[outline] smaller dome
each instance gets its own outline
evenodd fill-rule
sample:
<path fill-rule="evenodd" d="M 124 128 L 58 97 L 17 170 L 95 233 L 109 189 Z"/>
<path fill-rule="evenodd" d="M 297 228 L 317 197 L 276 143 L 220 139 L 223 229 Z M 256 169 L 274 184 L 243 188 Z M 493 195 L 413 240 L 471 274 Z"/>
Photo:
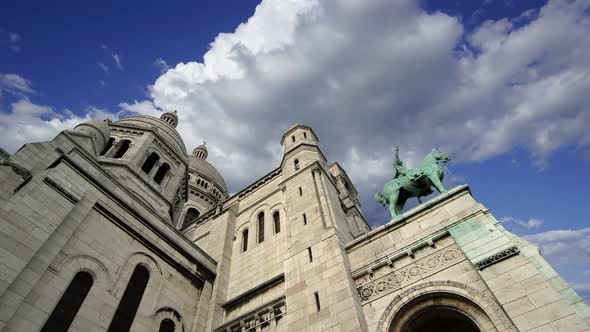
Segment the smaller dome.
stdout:
<path fill-rule="evenodd" d="M 160 118 L 161 119 L 172 126 L 172 127 L 176 128 L 178 121 L 177 111 L 175 110 L 172 112 L 164 112 Z"/>
<path fill-rule="evenodd" d="M 193 151 L 193 155 L 198 158 L 201 159 L 206 160 L 208 155 L 208 152 L 205 141 L 204 143 L 196 147 Z"/>
<path fill-rule="evenodd" d="M 102 121 L 96 120 L 91 120 L 77 125 L 74 129 L 75 132 L 82 132 L 88 134 L 92 136 L 95 148 L 98 152 L 102 151 L 106 145 L 110 137 L 110 133 L 109 120 Z"/>

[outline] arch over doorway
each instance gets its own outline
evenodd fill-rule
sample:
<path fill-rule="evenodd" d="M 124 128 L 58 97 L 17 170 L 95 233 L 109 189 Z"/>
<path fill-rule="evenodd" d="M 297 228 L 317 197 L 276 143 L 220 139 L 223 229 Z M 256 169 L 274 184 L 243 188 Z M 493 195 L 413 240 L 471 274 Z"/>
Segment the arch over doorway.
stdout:
<path fill-rule="evenodd" d="M 423 327 L 431 328 L 430 324 L 433 319 L 439 319 L 451 325 L 462 327 L 464 332 L 480 331 L 485 332 L 517 331 L 513 324 L 498 303 L 485 292 L 458 282 L 443 280 L 426 282 L 409 287 L 396 296 L 385 309 L 377 325 L 376 332 L 413 332 L 422 331 Z M 442 331 L 439 325 L 438 331 Z M 461 331 L 455 329 L 451 331 Z"/>

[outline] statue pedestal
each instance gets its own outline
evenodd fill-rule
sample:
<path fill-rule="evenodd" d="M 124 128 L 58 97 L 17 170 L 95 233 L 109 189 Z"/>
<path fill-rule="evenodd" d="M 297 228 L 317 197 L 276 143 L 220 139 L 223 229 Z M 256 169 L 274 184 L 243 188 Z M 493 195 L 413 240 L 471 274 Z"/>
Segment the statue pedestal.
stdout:
<path fill-rule="evenodd" d="M 493 331 L 521 331 L 549 329 L 568 331 L 586 331 L 590 326 L 590 309 L 575 292 L 540 255 L 537 247 L 509 232 L 494 217 L 488 209 L 473 198 L 466 184 L 454 188 L 411 209 L 382 226 L 346 244 L 346 249 L 349 255 L 352 277 L 356 283 L 361 305 L 373 314 L 367 316 L 368 331 L 384 331 L 407 318 L 402 316 L 413 309 L 404 307 L 416 299 L 416 306 L 427 305 L 417 300 L 424 296 L 425 300 L 435 304 L 457 302 L 457 306 L 478 314 L 474 316 L 478 324 L 493 324 Z"/>

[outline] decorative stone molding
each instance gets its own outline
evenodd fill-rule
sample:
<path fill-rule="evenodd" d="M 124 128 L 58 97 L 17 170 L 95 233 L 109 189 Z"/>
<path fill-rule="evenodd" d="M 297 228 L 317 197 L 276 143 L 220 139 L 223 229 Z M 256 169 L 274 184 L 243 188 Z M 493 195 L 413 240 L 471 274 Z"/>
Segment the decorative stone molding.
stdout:
<path fill-rule="evenodd" d="M 506 331 L 517 332 L 516 328 L 498 303 L 484 291 L 479 290 L 467 285 L 457 282 L 449 280 L 436 280 L 422 283 L 409 287 L 399 294 L 395 296 L 385 309 L 377 324 L 376 331 L 381 332 L 388 329 L 388 324 L 392 321 L 403 306 L 411 300 L 427 294 L 444 293 L 449 293 L 457 295 L 471 301 L 479 307 L 490 319 L 494 324 L 498 331 Z"/>
<path fill-rule="evenodd" d="M 178 311 L 173 308 L 169 307 L 161 307 L 155 311 L 155 313 L 151 316 L 155 323 L 155 326 L 159 326 L 164 319 L 169 319 L 173 321 L 175 325 L 175 331 L 185 332 L 185 328 L 184 323 L 182 317 Z"/>
<path fill-rule="evenodd" d="M 395 291 L 422 278 L 440 271 L 449 266 L 457 263 L 465 258 L 464 256 L 456 245 L 452 245 L 435 253 L 420 259 L 415 262 L 401 268 L 379 278 L 374 279 L 367 283 L 357 288 L 358 293 L 361 299 L 361 303 L 365 304 Z"/>
<path fill-rule="evenodd" d="M 509 248 L 502 251 L 477 262 L 473 265 L 479 270 L 482 270 L 488 267 L 512 256 L 519 254 L 520 250 L 515 246 Z"/>
<path fill-rule="evenodd" d="M 46 177 L 43 181 L 43 182 L 56 191 L 65 198 L 71 202 L 71 203 L 76 204 L 81 199 L 77 195 L 66 189 L 53 179 L 49 177 Z"/>
<path fill-rule="evenodd" d="M 78 255 L 74 256 L 66 256 L 52 268 L 62 277 L 69 282 L 77 272 L 84 271 L 90 273 L 94 280 L 95 287 L 110 293 L 112 285 L 111 277 L 109 271 L 99 259 L 86 255 Z"/>
<path fill-rule="evenodd" d="M 281 297 L 259 307 L 226 323 L 215 329 L 215 332 L 250 331 L 257 331 L 259 326 L 262 328 L 270 325 L 274 321 L 275 325 L 286 313 L 286 297 Z"/>

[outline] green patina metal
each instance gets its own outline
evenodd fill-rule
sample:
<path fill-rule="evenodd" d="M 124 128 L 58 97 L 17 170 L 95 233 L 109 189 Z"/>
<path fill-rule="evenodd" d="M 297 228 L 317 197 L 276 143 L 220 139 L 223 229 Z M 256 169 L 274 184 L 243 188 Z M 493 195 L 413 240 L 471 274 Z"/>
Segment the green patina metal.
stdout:
<path fill-rule="evenodd" d="M 435 187 L 440 194 L 446 191 L 441 182 L 444 176 L 443 164 L 449 161 L 450 157 L 437 150 L 434 150 L 423 158 L 420 168 L 406 168 L 399 157 L 399 149 L 396 145 L 394 165 L 394 176 L 392 180 L 386 183 L 382 192 L 378 192 L 375 196 L 374 199 L 384 205 L 389 204 L 390 213 L 392 217 L 398 217 L 407 199 L 415 197 L 420 201 L 420 197 L 426 196 L 434 192 L 431 187 Z"/>

